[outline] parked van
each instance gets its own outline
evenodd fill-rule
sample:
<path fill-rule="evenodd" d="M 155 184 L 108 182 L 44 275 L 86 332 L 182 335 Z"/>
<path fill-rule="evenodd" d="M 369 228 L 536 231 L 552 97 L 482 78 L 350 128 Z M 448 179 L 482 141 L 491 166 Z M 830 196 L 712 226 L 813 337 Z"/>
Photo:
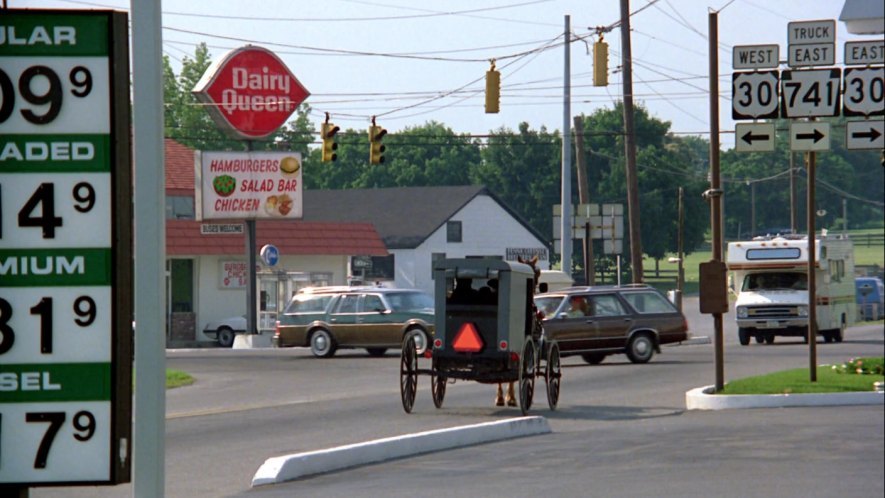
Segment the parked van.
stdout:
<path fill-rule="evenodd" d="M 885 318 L 885 287 L 882 280 L 877 277 L 859 277 L 855 279 L 856 287 L 856 300 L 860 318 L 863 320 L 875 320 Z"/>
<path fill-rule="evenodd" d="M 746 346 L 753 337 L 757 343 L 773 343 L 777 335 L 802 337 L 808 341 L 809 298 L 808 293 L 808 240 L 806 236 L 793 235 L 770 238 L 757 237 L 751 241 L 732 242 L 728 244 L 727 259 L 728 269 L 733 272 L 732 290 L 737 294 L 735 309 L 740 344 Z M 820 235 L 814 242 L 815 258 L 815 308 L 817 331 L 828 342 L 841 342 L 846 328 L 855 322 L 856 310 L 853 243 L 848 237 Z"/>

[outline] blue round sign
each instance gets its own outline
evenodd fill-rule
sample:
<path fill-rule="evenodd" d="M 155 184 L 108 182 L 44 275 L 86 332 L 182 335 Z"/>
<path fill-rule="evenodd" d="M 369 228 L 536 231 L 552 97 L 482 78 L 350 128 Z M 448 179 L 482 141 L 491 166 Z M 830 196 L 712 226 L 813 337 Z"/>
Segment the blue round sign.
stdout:
<path fill-rule="evenodd" d="M 277 264 L 280 255 L 277 247 L 271 244 L 267 244 L 262 247 L 260 251 L 260 257 L 263 262 L 267 265 L 272 267 Z"/>

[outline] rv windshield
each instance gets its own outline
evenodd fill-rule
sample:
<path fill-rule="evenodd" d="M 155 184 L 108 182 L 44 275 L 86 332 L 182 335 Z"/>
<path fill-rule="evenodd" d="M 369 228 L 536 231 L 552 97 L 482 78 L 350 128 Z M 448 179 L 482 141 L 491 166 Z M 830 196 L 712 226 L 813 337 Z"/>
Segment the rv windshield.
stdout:
<path fill-rule="evenodd" d="M 743 281 L 742 291 L 777 290 L 807 290 L 807 276 L 805 273 L 791 272 L 768 272 L 764 273 L 756 273 L 747 275 Z"/>

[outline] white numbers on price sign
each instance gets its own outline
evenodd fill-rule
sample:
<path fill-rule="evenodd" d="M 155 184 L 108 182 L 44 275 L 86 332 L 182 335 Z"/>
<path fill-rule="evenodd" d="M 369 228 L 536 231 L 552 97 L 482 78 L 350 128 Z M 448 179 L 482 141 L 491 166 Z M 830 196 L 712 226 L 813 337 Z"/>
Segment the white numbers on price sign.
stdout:
<path fill-rule="evenodd" d="M 733 73 L 732 96 L 732 113 L 733 119 L 759 119 L 776 118 L 778 114 L 778 71 L 762 71 L 760 72 L 739 72 Z"/>

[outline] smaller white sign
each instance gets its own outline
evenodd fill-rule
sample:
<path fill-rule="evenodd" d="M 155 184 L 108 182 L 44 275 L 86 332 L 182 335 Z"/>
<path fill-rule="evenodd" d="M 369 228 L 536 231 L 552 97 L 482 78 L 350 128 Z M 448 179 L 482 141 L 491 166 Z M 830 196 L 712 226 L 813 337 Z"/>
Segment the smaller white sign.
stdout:
<path fill-rule="evenodd" d="M 211 224 L 201 224 L 201 235 L 216 235 L 220 234 L 224 235 L 233 234 L 244 234 L 244 224 L 231 224 L 213 223 Z"/>
<path fill-rule="evenodd" d="M 248 278 L 248 263 L 244 261 L 220 261 L 220 279 L 219 286 L 223 289 L 237 289 L 246 287 Z"/>
<path fill-rule="evenodd" d="M 846 124 L 846 148 L 850 150 L 881 149 L 885 147 L 885 121 L 881 120 L 866 120 L 864 121 L 848 121 Z"/>
<path fill-rule="evenodd" d="M 821 122 L 792 122 L 790 128 L 790 147 L 792 151 L 825 151 L 830 149 L 830 128 L 829 123 Z"/>
<path fill-rule="evenodd" d="M 739 152 L 769 152 L 775 149 L 775 123 L 737 123 L 735 130 L 735 150 Z"/>
<path fill-rule="evenodd" d="M 866 65 L 885 64 L 885 39 L 878 40 L 845 42 L 844 47 L 844 65 Z"/>
<path fill-rule="evenodd" d="M 737 70 L 744 69 L 777 69 L 779 65 L 779 45 L 774 44 L 768 45 L 757 45 L 733 46 L 733 69 Z"/>
<path fill-rule="evenodd" d="M 791 45 L 788 49 L 788 65 L 792 67 L 831 66 L 835 64 L 835 44 L 831 43 L 819 43 L 821 44 Z"/>
<path fill-rule="evenodd" d="M 836 29 L 835 20 L 816 20 L 814 21 L 798 21 L 788 23 L 788 45 L 823 43 L 835 43 L 836 37 Z"/>

